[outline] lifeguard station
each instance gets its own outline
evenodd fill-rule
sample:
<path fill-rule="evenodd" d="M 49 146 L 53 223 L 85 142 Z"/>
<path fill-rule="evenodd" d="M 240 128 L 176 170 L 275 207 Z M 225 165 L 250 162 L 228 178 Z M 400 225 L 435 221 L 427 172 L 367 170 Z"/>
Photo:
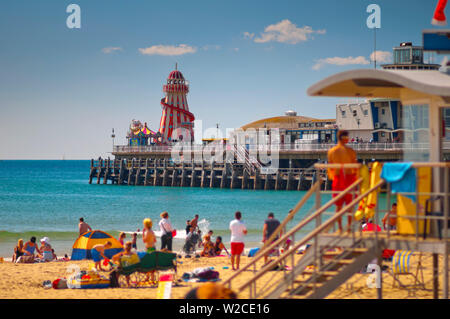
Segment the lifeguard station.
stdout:
<path fill-rule="evenodd" d="M 224 282 L 233 290 L 248 298 L 325 298 L 375 259 L 381 270 L 383 249 L 401 250 L 432 254 L 433 266 L 433 298 L 449 298 L 449 271 L 448 267 L 450 199 L 450 162 L 444 161 L 442 149 L 444 137 L 449 134 L 443 119 L 443 112 L 450 107 L 450 66 L 445 65 L 439 70 L 391 70 L 361 69 L 344 72 L 333 75 L 311 86 L 306 92 L 311 96 L 397 99 L 401 101 L 400 115 L 409 126 L 404 133 L 411 141 L 427 143 L 428 149 L 403 153 L 403 160 L 414 178 L 408 184 L 409 190 L 391 192 L 397 185 L 382 178 L 374 179 L 365 185 L 362 176 L 346 189 L 332 198 L 328 192 L 320 191 L 320 178 L 294 208 L 268 241 L 253 260 Z M 347 214 L 349 210 L 357 211 L 360 204 L 364 200 L 373 202 L 369 218 L 379 225 L 384 214 L 390 210 L 392 201 L 398 202 L 397 231 L 362 231 L 359 223 L 354 223 L 349 233 L 334 232 L 337 220 Z M 441 52 L 450 52 L 450 31 L 424 31 L 424 49 Z M 266 253 L 284 243 L 289 238 L 295 244 L 267 265 L 262 265 L 261 260 Z M 315 200 L 314 208 L 298 223 L 287 230 L 288 224 L 309 199 Z M 315 168 L 319 171 L 330 169 L 361 169 L 362 164 L 316 164 Z M 349 193 L 356 194 L 354 200 L 337 212 L 332 211 L 336 202 Z M 247 270 L 253 270 L 253 278 L 237 287 L 235 279 Z M 383 283 L 381 275 L 376 285 L 378 299 L 383 297 Z M 312 244 L 302 255 L 298 255 L 299 248 L 307 244 Z M 278 264 L 284 264 L 283 271 L 279 272 L 270 271 Z M 440 289 L 439 271 L 442 276 L 442 289 Z M 272 242 L 282 230 L 284 235 Z M 439 266 L 439 256 L 443 257 L 443 264 Z"/>

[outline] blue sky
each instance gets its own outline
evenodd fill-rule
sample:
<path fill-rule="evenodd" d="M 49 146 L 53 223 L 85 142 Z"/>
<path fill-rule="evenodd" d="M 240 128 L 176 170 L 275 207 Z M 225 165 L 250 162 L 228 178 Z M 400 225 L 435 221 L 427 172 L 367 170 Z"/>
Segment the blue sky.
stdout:
<path fill-rule="evenodd" d="M 366 27 L 366 7 L 373 2 L 381 6 L 381 29 L 377 30 L 377 50 L 382 51 L 379 57 L 388 60 L 393 47 L 406 40 L 421 45 L 421 30 L 433 28 L 430 22 L 437 1 L 409 0 L 281 1 L 203 1 L 139 1 L 45 0 L 38 1 L 4 0 L 0 8 L 0 159 L 60 159 L 63 155 L 68 159 L 86 159 L 106 156 L 111 150 L 111 128 L 116 128 L 116 144 L 123 144 L 130 121 L 134 119 L 148 122 L 150 127 L 157 130 L 161 114 L 160 100 L 163 96 L 162 86 L 176 62 L 190 84 L 189 108 L 203 123 L 203 128 L 214 127 L 217 122 L 221 128 L 236 128 L 254 120 L 283 114 L 289 108 L 301 115 L 322 118 L 335 118 L 335 106 L 341 99 L 309 97 L 305 93 L 309 86 L 329 75 L 350 69 L 371 67 L 370 55 L 374 50 L 373 31 Z M 73 2 L 81 7 L 81 29 L 68 29 L 66 8 Z M 443 56 L 437 56 L 434 62 L 440 62 Z"/>

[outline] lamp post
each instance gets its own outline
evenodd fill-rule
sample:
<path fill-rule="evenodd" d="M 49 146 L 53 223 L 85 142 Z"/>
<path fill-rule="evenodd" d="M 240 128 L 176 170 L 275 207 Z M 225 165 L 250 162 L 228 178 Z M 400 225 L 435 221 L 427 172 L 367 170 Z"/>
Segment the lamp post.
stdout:
<path fill-rule="evenodd" d="M 114 152 L 115 137 L 114 128 L 112 128 L 112 132 L 111 136 L 112 140 L 113 150 Z"/>

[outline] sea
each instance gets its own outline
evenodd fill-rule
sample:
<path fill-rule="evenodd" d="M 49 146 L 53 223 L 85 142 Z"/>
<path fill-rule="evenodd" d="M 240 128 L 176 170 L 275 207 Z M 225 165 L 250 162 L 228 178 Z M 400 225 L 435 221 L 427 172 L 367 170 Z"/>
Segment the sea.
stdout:
<path fill-rule="evenodd" d="M 78 223 L 81 216 L 94 229 L 102 230 L 117 238 L 120 231 L 132 232 L 142 229 L 143 218 L 151 218 L 154 222 L 153 230 L 159 230 L 157 224 L 163 211 L 169 212 L 169 218 L 179 234 L 173 241 L 174 250 L 181 250 L 185 240 L 183 236 L 186 223 L 198 213 L 202 232 L 213 230 L 213 237 L 222 236 L 224 244 L 229 247 L 230 234 L 229 225 L 236 211 L 240 211 L 248 230 L 246 238 L 246 247 L 261 247 L 263 225 L 268 213 L 272 211 L 281 222 L 307 192 L 301 191 L 277 191 L 181 187 L 97 185 L 95 178 L 92 185 L 88 183 L 90 166 L 90 160 L 0 160 L 0 257 L 10 258 L 18 239 L 22 238 L 25 242 L 34 236 L 38 239 L 48 236 L 57 256 L 71 255 L 72 247 L 78 235 Z M 288 228 L 292 227 L 313 210 L 315 204 L 313 195 L 289 224 Z M 144 248 L 141 238 L 138 236 L 138 251 Z M 323 202 L 331 197 L 324 195 Z"/>

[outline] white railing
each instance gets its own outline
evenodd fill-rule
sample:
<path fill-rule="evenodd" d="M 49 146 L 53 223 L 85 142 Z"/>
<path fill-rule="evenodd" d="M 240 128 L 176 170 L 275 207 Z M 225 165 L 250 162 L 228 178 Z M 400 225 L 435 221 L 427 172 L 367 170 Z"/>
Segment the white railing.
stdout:
<path fill-rule="evenodd" d="M 258 151 L 326 151 L 336 145 L 334 144 L 325 143 L 321 144 L 298 143 L 296 144 L 272 144 L 268 145 L 264 144 L 247 145 L 238 145 L 240 155 L 244 155 L 249 150 L 260 152 Z M 348 145 L 356 151 L 424 151 L 429 149 L 429 143 L 387 143 L 349 143 Z M 119 146 L 114 146 L 114 152 L 119 153 L 161 152 L 171 152 L 173 147 L 174 146 L 169 145 L 133 146 L 121 145 Z M 192 150 L 195 151 L 208 151 L 212 152 L 219 151 L 226 151 L 235 150 L 237 149 L 228 144 L 223 145 L 213 144 L 212 143 L 205 146 L 201 145 L 193 145 Z M 445 150 L 450 150 L 450 142 L 446 141 L 442 143 L 442 148 Z"/>

